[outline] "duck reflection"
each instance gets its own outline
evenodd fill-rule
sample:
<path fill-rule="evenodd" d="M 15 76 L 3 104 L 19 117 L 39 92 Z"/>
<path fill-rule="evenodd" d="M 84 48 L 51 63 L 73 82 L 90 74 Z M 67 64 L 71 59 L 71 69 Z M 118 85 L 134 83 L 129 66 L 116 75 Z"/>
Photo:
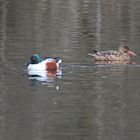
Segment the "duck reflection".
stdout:
<path fill-rule="evenodd" d="M 97 61 L 96 59 L 95 64 L 124 64 L 122 65 L 131 64 L 135 64 L 135 62 L 129 61 Z"/>
<path fill-rule="evenodd" d="M 56 89 L 60 89 L 59 88 L 56 84 L 56 79 L 63 77 L 62 76 L 62 70 L 58 69 L 57 70 L 53 70 L 49 71 L 43 70 L 39 71 L 35 70 L 31 70 L 27 71 L 28 76 L 29 80 L 34 81 L 38 81 L 43 83 L 41 84 L 45 84 L 49 87 L 56 87 Z"/>

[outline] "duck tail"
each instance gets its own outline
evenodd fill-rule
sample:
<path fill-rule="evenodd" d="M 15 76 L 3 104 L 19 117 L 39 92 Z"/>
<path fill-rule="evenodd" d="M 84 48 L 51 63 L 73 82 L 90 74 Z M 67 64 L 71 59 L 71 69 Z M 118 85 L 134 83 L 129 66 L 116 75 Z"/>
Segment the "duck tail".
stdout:
<path fill-rule="evenodd" d="M 62 63 L 62 59 L 60 57 L 56 57 L 53 59 L 55 59 L 57 63 Z"/>
<path fill-rule="evenodd" d="M 96 50 L 92 50 L 93 53 L 88 53 L 88 55 L 95 57 L 99 56 L 98 55 L 98 51 Z"/>
<path fill-rule="evenodd" d="M 93 50 L 92 49 L 93 53 L 97 54 L 98 51 L 97 50 Z"/>

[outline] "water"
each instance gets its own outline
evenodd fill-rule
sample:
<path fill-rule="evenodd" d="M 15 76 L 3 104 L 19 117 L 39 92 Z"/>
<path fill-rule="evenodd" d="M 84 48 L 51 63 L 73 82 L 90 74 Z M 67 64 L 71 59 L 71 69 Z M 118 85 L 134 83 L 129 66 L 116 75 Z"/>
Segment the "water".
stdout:
<path fill-rule="evenodd" d="M 0 140 L 77 140 L 140 140 L 140 88 L 139 84 L 140 78 L 140 53 L 139 46 L 140 42 L 139 38 L 140 32 L 140 21 L 139 14 L 140 3 L 138 0 L 132 1 L 122 0 L 111 0 L 107 1 L 95 0 L 74 1 L 56 0 L 52 1 L 46 0 L 27 1 L 19 0 L 6 1 L 0 0 L 0 73 L 1 71 L 0 80 Z M 26 68 L 24 65 L 29 57 L 32 53 L 38 53 L 42 55 L 57 57 L 56 56 L 63 58 L 63 63 L 60 69 L 62 73 L 61 77 L 51 74 L 48 79 L 34 80 L 30 80 L 27 74 Z M 116 49 L 122 39 L 126 40 L 132 50 L 137 53 L 136 57 L 132 58 L 133 64 L 96 64 L 93 58 L 87 55 L 93 49 L 102 49 L 100 50 Z"/>

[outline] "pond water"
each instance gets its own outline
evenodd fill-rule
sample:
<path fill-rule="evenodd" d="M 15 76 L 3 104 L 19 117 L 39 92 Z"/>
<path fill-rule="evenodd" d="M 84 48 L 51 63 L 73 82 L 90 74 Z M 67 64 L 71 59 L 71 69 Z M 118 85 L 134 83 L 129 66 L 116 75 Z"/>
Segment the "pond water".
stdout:
<path fill-rule="evenodd" d="M 1 0 L 0 3 L 0 90 L 0 140 L 94 140 L 140 140 L 140 61 L 140 17 L 140 4 L 139 0 L 130 1 L 126 0 L 110 0 L 106 1 L 96 0 L 71 0 L 67 1 L 63 0 L 34 0 L 30 0 L 26 1 L 22 0 L 6 0 L 8 1 Z M 33 53 L 37 53 L 43 56 L 61 57 L 63 60 L 60 70 L 60 75 L 51 74 L 45 79 L 30 79 L 27 75 L 26 67 L 24 65 Z M 116 49 L 124 38 L 129 45 L 130 49 L 138 55 L 132 58 L 133 64 L 97 64 L 91 56 L 87 55 L 93 49 L 103 50 Z"/>

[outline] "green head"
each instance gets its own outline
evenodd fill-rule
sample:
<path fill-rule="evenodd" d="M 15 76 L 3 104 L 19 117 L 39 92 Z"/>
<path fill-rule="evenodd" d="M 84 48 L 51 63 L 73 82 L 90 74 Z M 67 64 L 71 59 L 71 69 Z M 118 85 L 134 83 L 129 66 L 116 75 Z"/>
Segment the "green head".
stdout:
<path fill-rule="evenodd" d="M 30 58 L 31 64 L 37 64 L 41 62 L 41 57 L 37 54 L 33 54 Z"/>

